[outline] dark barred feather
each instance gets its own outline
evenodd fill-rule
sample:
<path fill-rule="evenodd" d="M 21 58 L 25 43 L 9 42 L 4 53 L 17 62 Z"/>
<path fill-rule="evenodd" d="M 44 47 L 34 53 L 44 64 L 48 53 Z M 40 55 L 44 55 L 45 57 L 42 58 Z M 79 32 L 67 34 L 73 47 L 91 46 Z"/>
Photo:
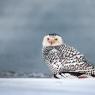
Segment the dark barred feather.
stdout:
<path fill-rule="evenodd" d="M 66 72 L 71 73 L 72 71 L 72 74 L 78 73 L 81 74 L 87 74 L 93 76 L 95 76 L 95 69 L 93 65 L 89 64 L 88 63 L 88 62 L 84 55 L 82 54 L 72 47 L 71 47 L 68 45 L 64 44 L 59 46 L 54 46 L 44 47 L 42 51 L 44 61 L 46 62 L 44 63 L 47 63 L 53 74 L 64 73 Z"/>

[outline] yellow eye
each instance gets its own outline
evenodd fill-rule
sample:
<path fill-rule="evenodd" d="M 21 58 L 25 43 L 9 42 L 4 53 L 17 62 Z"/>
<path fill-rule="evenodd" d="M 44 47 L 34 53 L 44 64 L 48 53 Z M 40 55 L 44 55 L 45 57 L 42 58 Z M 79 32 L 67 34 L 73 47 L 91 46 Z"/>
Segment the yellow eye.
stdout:
<path fill-rule="evenodd" d="M 56 41 L 59 39 L 55 38 Z"/>

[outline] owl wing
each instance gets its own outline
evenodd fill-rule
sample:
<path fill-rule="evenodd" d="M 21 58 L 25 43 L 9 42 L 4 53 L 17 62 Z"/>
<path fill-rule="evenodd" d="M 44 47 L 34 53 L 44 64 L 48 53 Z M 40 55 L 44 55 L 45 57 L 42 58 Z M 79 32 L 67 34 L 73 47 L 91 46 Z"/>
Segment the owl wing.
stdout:
<path fill-rule="evenodd" d="M 80 73 L 85 73 L 91 75 L 95 75 L 95 69 L 93 65 L 92 64 L 88 64 L 88 62 L 85 56 L 72 47 L 68 46 L 67 46 L 65 50 L 65 55 L 63 51 L 62 52 L 62 53 L 64 56 L 61 55 L 62 59 L 61 57 L 62 61 L 61 59 L 62 66 L 61 70 L 62 68 L 61 72 L 63 69 L 63 72 Z"/>

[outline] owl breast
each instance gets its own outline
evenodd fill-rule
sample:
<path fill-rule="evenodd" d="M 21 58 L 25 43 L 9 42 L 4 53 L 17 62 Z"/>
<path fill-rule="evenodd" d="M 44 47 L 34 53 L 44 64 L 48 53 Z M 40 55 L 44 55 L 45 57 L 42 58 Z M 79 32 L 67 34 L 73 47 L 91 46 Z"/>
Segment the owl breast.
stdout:
<path fill-rule="evenodd" d="M 53 48 L 49 50 L 45 50 L 44 53 L 45 54 L 44 57 L 45 61 L 44 59 L 45 63 L 47 63 L 47 64 L 49 68 L 52 72 L 54 74 L 61 72 L 62 63 L 60 61 L 60 51 L 55 48 Z M 48 53 L 45 52 L 49 51 L 48 52 Z M 57 46 L 57 48 L 58 48 L 58 47 Z"/>

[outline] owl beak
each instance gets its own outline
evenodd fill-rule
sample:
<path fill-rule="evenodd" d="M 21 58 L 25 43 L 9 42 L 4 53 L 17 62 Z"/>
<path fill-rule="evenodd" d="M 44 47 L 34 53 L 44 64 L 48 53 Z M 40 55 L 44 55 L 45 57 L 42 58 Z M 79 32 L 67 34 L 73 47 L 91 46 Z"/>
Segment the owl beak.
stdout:
<path fill-rule="evenodd" d="M 54 44 L 55 42 L 55 40 L 53 39 L 51 39 L 48 41 L 50 45 Z"/>

